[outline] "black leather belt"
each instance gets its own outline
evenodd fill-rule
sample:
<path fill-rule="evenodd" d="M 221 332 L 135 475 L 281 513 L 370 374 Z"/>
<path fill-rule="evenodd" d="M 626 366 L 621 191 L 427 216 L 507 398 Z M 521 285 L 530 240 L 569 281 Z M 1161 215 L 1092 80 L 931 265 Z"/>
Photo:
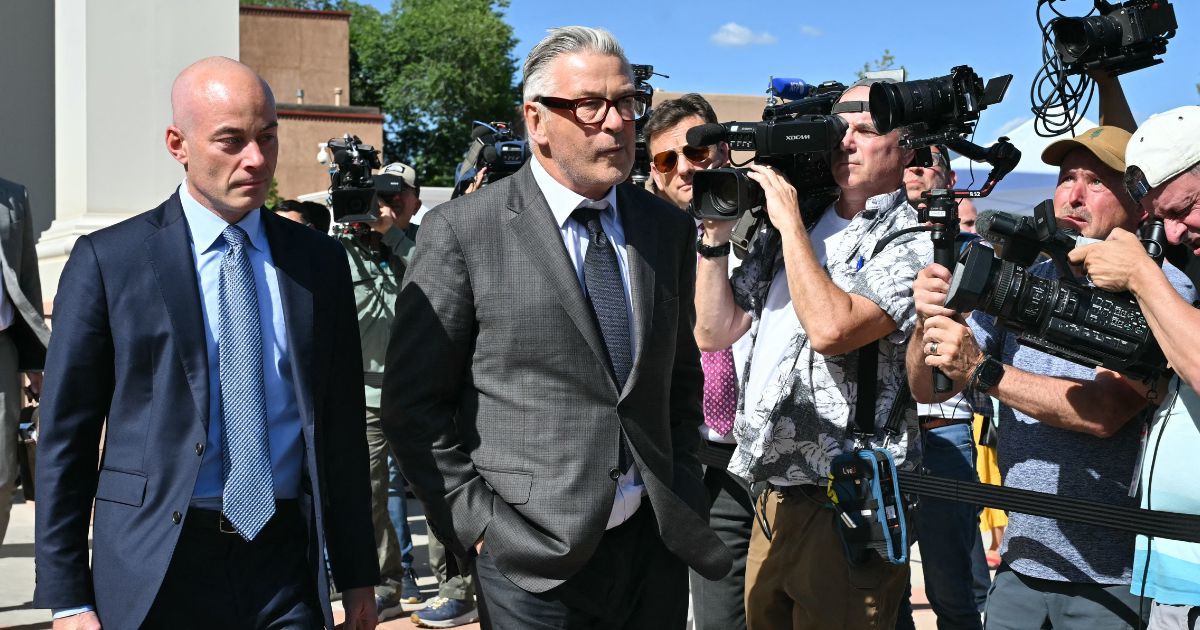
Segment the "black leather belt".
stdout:
<path fill-rule="evenodd" d="M 187 511 L 185 526 L 202 530 L 215 531 L 224 534 L 232 534 L 240 536 L 233 525 L 221 511 L 191 507 Z M 275 513 L 263 528 L 262 533 L 266 532 L 284 521 L 299 519 L 300 513 L 299 501 L 295 499 L 277 499 Z"/>
<path fill-rule="evenodd" d="M 971 424 L 973 419 L 969 418 L 944 418 L 936 416 L 919 416 L 918 421 L 921 430 L 929 430 L 961 424 Z"/>

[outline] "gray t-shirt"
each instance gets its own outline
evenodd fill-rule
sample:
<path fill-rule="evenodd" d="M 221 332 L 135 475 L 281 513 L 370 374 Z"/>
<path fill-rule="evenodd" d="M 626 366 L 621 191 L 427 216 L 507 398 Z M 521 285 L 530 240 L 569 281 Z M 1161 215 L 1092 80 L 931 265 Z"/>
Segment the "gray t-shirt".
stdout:
<path fill-rule="evenodd" d="M 1143 414 L 1125 424 L 1117 434 L 1107 439 L 1045 425 L 1001 403 L 997 454 L 999 467 L 1005 486 L 1136 508 L 1138 501 L 1128 491 L 1133 479 L 1145 418 Z M 1080 583 L 1129 584 L 1131 578 L 1134 535 L 1108 528 L 1011 512 L 1001 551 L 1004 561 L 1015 571 L 1035 578 Z M 993 316 L 975 310 L 969 323 L 983 350 L 1024 371 L 1038 375 L 1094 380 L 1095 370 L 1018 344 L 1016 334 L 997 325 Z M 1191 303 L 1196 291 L 1186 276 L 1166 263 L 1163 271 L 1182 296 Z M 1052 263 L 1047 261 L 1030 267 L 1030 272 L 1045 279 L 1058 276 Z"/>

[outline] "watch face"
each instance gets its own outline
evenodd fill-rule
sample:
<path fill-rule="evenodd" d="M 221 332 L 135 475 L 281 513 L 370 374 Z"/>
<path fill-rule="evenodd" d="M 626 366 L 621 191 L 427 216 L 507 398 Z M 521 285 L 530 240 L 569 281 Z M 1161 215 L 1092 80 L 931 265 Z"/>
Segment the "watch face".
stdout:
<path fill-rule="evenodd" d="M 981 365 L 979 375 L 977 381 L 978 388 L 982 391 L 987 391 L 996 386 L 1001 379 L 1004 373 L 1004 365 L 999 361 L 990 357 Z"/>

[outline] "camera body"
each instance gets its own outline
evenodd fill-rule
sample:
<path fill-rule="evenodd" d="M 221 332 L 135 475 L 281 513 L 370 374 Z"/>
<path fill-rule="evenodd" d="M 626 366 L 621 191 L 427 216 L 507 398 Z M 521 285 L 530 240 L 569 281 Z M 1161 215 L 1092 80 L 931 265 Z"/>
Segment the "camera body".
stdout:
<path fill-rule="evenodd" d="M 980 310 L 996 317 L 1000 324 L 1017 333 L 1019 343 L 1063 359 L 1091 367 L 1102 367 L 1139 377 L 1155 377 L 1167 369 L 1166 360 L 1134 298 L 1129 293 L 1109 293 L 1077 281 L 1065 256 L 1076 244 L 1076 236 L 1057 228 L 1051 200 L 1040 203 L 1032 217 L 1020 217 L 996 211 L 982 212 L 976 222 L 980 232 L 996 249 L 973 245 L 964 254 L 953 275 L 945 306 L 960 312 Z M 1042 252 L 1049 256 L 1058 271 L 1056 278 L 1043 278 L 1028 271 Z M 1153 241 L 1160 236 L 1149 238 L 1148 249 L 1162 244 Z M 1150 233 L 1156 231 L 1153 223 L 1148 223 Z"/>
<path fill-rule="evenodd" d="M 330 139 L 322 149 L 332 154 L 330 197 L 334 223 L 370 222 L 377 219 L 374 184 L 371 173 L 373 169 L 378 169 L 381 165 L 378 151 L 370 145 L 365 144 L 357 137 L 347 133 L 340 139 Z"/>
<path fill-rule="evenodd" d="M 1093 69 L 1103 70 L 1114 76 L 1162 63 L 1154 57 L 1165 53 L 1168 40 L 1176 35 L 1177 23 L 1173 7 L 1168 0 L 1132 0 L 1118 4 L 1097 0 L 1094 5 L 1100 15 L 1084 17 L 1060 17 L 1051 21 L 1050 27 L 1054 34 L 1054 47 L 1068 74 L 1080 74 Z"/>
<path fill-rule="evenodd" d="M 702 146 L 724 141 L 735 151 L 751 151 L 755 162 L 778 168 L 802 196 L 835 192 L 837 188 L 830 166 L 829 156 L 840 144 L 848 126 L 843 118 L 830 114 L 833 104 L 846 88 L 843 84 L 830 81 L 812 90 L 812 96 L 780 104 L 770 103 L 764 110 L 762 122 L 732 122 L 702 125 L 689 130 L 686 140 L 690 146 Z M 763 213 L 764 193 L 761 187 L 747 176 L 748 169 L 742 166 L 697 171 L 693 176 L 693 201 L 690 211 L 698 219 L 735 220 L 748 211 Z"/>
<path fill-rule="evenodd" d="M 985 83 L 969 65 L 953 67 L 948 75 L 931 79 L 895 83 L 877 82 L 870 88 L 869 103 L 873 123 L 880 133 L 887 133 L 899 127 L 909 128 L 904 142 L 908 147 L 935 145 L 937 140 L 923 141 L 922 134 L 926 132 L 934 136 L 963 136 L 970 133 L 983 110 L 1001 101 L 1012 79 L 1011 75 L 996 77 Z"/>
<path fill-rule="evenodd" d="M 527 142 L 516 137 L 508 123 L 504 122 L 487 123 L 473 120 L 474 127 L 471 136 L 471 144 L 457 170 L 452 198 L 460 197 L 472 182 L 480 169 L 487 168 L 487 172 L 481 185 L 491 184 L 514 173 L 522 167 L 531 155 Z"/>
<path fill-rule="evenodd" d="M 648 110 L 635 124 L 635 157 L 629 180 L 642 187 L 650 177 L 651 159 L 648 148 L 648 142 L 645 136 L 644 128 L 652 113 Z M 652 103 L 654 88 L 648 81 L 655 73 L 652 65 L 638 64 L 631 64 L 635 85 L 635 91 L 638 96 L 644 99 L 646 103 Z"/>

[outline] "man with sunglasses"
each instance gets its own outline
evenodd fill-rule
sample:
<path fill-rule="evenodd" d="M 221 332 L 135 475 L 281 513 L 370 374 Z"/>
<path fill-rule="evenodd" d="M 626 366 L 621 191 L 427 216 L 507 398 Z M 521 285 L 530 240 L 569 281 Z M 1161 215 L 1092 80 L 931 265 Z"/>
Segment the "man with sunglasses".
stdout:
<path fill-rule="evenodd" d="M 701 353 L 701 363 L 704 373 L 704 424 L 700 429 L 702 438 L 700 460 L 705 467 L 704 481 L 709 497 L 709 524 L 734 555 L 734 569 L 723 580 L 711 581 L 691 571 L 691 587 L 696 630 L 734 630 L 745 628 L 744 591 L 746 555 L 753 522 L 753 506 L 746 481 L 728 472 L 727 466 L 736 444 L 732 432 L 738 387 L 734 348 L 726 348 L 715 352 Z M 718 122 L 717 115 L 702 95 L 691 93 L 656 105 L 643 129 L 652 158 L 652 176 L 658 195 L 686 212 L 692 201 L 692 177 L 698 170 L 724 167 L 728 162 L 729 148 L 726 142 L 700 147 L 687 146 L 686 137 L 687 130 L 702 124 Z"/>
<path fill-rule="evenodd" d="M 750 629 L 801 627 L 892 628 L 907 581 L 909 568 L 876 557 L 862 565 L 847 559 L 825 488 L 832 458 L 855 445 L 850 433 L 857 410 L 859 359 L 873 352 L 879 368 L 869 384 L 877 386 L 877 394 L 862 402 L 873 405 L 872 419 L 878 428 L 886 424 L 903 378 L 903 343 L 914 322 L 909 282 L 933 255 L 928 238 L 900 238 L 875 256 L 874 245 L 886 234 L 917 224 L 917 214 L 907 201 L 902 175 L 914 152 L 899 147 L 900 131 L 882 134 L 873 126 L 866 102 L 871 81 L 863 81 L 844 92 L 833 110 L 849 127 L 829 161 L 842 194 L 810 226 L 802 223 L 798 191 L 777 170 L 755 164 L 749 175 L 765 190 L 766 210 L 774 228 L 757 234 L 751 253 L 728 279 L 730 222 L 706 221 L 697 273 L 697 340 L 702 350 L 724 349 L 750 330 L 752 341 L 734 429 L 738 444 L 728 469 L 754 484 L 760 525 L 753 528 L 746 577 L 746 621 Z M 904 435 L 890 446 L 898 464 L 904 462 L 909 438 Z"/>
<path fill-rule="evenodd" d="M 629 63 L 612 34 L 600 29 L 562 26 L 534 46 L 524 63 L 524 117 L 532 158 L 515 174 L 435 208 L 422 222 L 421 240 L 398 301 L 384 384 L 384 425 L 401 461 L 403 471 L 424 504 L 430 528 L 462 560 L 474 559 L 475 586 L 484 628 L 683 628 L 687 620 L 687 566 L 714 580 L 731 570 L 729 552 L 706 524 L 707 501 L 696 454 L 700 440 L 702 372 L 692 331 L 696 225 L 671 205 L 626 182 L 634 161 L 634 122 L 646 113 L 647 103 L 636 92 Z"/>
<path fill-rule="evenodd" d="M 977 311 L 966 320 L 942 306 L 950 281 L 949 271 L 933 264 L 919 274 L 913 286 L 920 322 L 911 340 L 908 354 L 910 383 L 917 401 L 935 401 L 948 395 L 932 392 L 929 366 L 940 367 L 955 383 L 955 392 L 969 384 L 1000 401 L 998 462 L 1005 486 L 1125 506 L 1136 505 L 1131 489 L 1148 405 L 1158 404 L 1162 389 L 1106 370 L 1085 367 L 1024 346 L 991 315 Z M 1001 549 L 1002 561 L 986 603 L 987 628 L 1015 629 L 1032 627 L 1137 628 L 1148 611 L 1129 591 L 1128 584 L 1137 579 L 1133 560 L 1134 536 L 1097 526 L 1011 512 Z M 1059 167 L 1059 183 L 1053 195 L 1059 228 L 1071 229 L 1092 240 L 1135 231 L 1145 215 L 1121 185 L 1128 151 L 1133 148 L 1128 130 L 1104 125 L 1049 145 L 1042 153 L 1042 161 Z M 1167 264 L 1163 266 L 1177 295 L 1194 296 L 1193 286 L 1181 272 Z M 1029 273 L 1045 278 L 1058 278 L 1057 268 L 1049 261 L 1030 266 Z"/>
<path fill-rule="evenodd" d="M 1070 255 L 1071 261 L 1083 266 L 1094 285 L 1107 291 L 1129 291 L 1135 296 L 1153 334 L 1175 373 L 1168 384 L 1154 384 L 1164 403 L 1154 416 L 1143 452 L 1139 482 L 1143 508 L 1200 515 L 1200 505 L 1195 488 L 1195 459 L 1200 440 L 1200 399 L 1195 391 L 1200 382 L 1200 348 L 1195 331 L 1200 330 L 1200 312 L 1175 290 L 1166 265 L 1160 270 L 1145 253 L 1136 235 L 1117 227 L 1105 242 L 1076 249 Z M 1133 135 L 1127 152 L 1128 166 L 1123 179 L 1126 189 L 1145 211 L 1164 221 L 1168 240 L 1200 254 L 1200 106 L 1184 106 L 1150 117 Z M 1154 600 L 1149 625 L 1150 629 L 1196 629 L 1200 608 L 1200 545 L 1138 536 L 1135 543 L 1131 588 L 1132 594 Z"/>

